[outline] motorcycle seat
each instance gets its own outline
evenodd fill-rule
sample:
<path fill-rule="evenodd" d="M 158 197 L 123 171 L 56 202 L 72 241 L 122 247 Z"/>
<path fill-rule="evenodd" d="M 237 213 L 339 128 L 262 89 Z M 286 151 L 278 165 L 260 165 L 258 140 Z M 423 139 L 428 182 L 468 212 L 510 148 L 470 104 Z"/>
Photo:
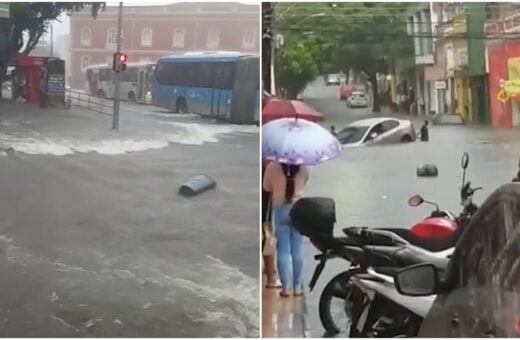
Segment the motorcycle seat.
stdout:
<path fill-rule="evenodd" d="M 365 246 L 364 248 L 369 252 L 384 255 L 394 260 L 398 265 L 398 267 L 404 267 L 416 264 L 425 263 L 429 263 L 433 265 L 441 271 L 445 271 L 449 262 L 449 256 L 453 250 L 448 250 L 441 252 L 432 252 L 410 244 L 408 245 L 396 247 L 378 246 Z"/>
<path fill-rule="evenodd" d="M 456 240 L 455 234 L 453 237 L 437 239 L 423 239 L 416 236 L 411 233 L 409 229 L 397 228 L 375 228 L 369 229 L 365 232 L 369 232 L 371 230 L 373 234 L 377 234 L 378 231 L 390 232 L 398 236 L 403 239 L 407 242 L 413 245 L 427 250 L 431 252 L 438 252 L 455 246 Z M 374 243 L 375 246 L 379 243 Z M 380 246 L 385 244 L 379 244 Z"/>

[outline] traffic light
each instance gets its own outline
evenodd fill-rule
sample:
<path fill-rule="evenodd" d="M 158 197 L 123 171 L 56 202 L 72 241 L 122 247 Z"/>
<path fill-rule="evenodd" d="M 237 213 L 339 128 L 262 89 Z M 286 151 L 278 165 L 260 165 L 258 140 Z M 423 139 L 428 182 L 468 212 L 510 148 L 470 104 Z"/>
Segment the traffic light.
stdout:
<path fill-rule="evenodd" d="M 122 72 L 126 69 L 127 63 L 127 59 L 128 59 L 127 55 L 119 52 L 117 52 L 113 54 L 113 71 L 119 73 L 117 72 Z"/>

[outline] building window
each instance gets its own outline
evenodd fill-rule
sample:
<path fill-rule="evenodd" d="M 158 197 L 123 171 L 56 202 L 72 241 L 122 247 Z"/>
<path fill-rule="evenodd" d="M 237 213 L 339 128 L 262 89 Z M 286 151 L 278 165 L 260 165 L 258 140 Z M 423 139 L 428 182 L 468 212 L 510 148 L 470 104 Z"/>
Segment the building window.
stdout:
<path fill-rule="evenodd" d="M 81 67 L 82 71 L 86 71 L 85 70 L 89 65 L 90 67 L 91 61 L 91 57 L 89 56 L 82 56 L 81 59 Z"/>
<path fill-rule="evenodd" d="M 206 45 L 208 49 L 217 49 L 219 48 L 220 36 L 220 32 L 216 29 L 210 29 L 208 32 L 207 39 L 207 43 Z"/>
<path fill-rule="evenodd" d="M 242 46 L 248 48 L 254 47 L 255 43 L 255 31 L 250 29 L 248 29 L 244 31 L 242 42 Z"/>
<path fill-rule="evenodd" d="M 113 46 L 117 45 L 117 28 L 113 27 L 112 27 L 108 29 L 107 34 L 107 45 L 109 46 Z"/>
<path fill-rule="evenodd" d="M 182 48 L 184 47 L 185 43 L 185 29 L 181 27 L 175 29 L 173 35 L 173 47 Z"/>
<path fill-rule="evenodd" d="M 152 39 L 153 35 L 152 33 L 152 29 L 148 28 L 146 28 L 142 30 L 141 37 L 141 46 L 152 46 Z"/>
<path fill-rule="evenodd" d="M 84 46 L 90 46 L 91 44 L 91 29 L 88 27 L 83 27 L 81 30 L 81 45 Z"/>

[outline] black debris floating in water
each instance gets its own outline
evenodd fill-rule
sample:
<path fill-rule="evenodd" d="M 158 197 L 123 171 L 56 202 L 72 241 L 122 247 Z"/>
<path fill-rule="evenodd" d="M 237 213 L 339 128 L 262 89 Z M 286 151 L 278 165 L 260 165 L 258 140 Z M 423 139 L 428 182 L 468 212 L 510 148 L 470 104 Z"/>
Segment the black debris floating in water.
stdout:
<path fill-rule="evenodd" d="M 436 166 L 432 164 L 426 164 L 418 167 L 417 168 L 417 176 L 420 177 L 434 177 L 438 176 L 438 170 Z"/>
<path fill-rule="evenodd" d="M 184 196 L 188 196 L 190 197 L 195 196 L 212 189 L 216 188 L 216 181 L 211 177 L 207 175 L 197 175 L 182 185 L 179 190 L 179 194 Z"/>

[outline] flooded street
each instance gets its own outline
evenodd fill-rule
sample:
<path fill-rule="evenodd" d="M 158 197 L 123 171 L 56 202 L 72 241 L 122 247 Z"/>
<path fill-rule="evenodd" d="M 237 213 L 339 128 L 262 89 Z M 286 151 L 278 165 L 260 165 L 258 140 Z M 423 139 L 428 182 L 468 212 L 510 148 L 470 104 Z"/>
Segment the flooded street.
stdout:
<path fill-rule="evenodd" d="M 401 228 L 407 228 L 430 213 L 431 207 L 425 206 L 412 208 L 407 205 L 407 200 L 411 195 L 419 193 L 426 199 L 436 202 L 443 208 L 448 209 L 456 213 L 460 211 L 459 193 L 462 177 L 460 161 L 463 152 L 469 152 L 470 159 L 467 176 L 474 186 L 483 186 L 483 190 L 476 193 L 474 199 L 478 205 L 500 185 L 510 181 L 518 171 L 518 160 L 520 156 L 520 130 L 494 130 L 486 127 L 446 126 L 430 126 L 430 142 L 417 142 L 406 144 L 344 149 L 342 157 L 311 169 L 311 177 L 306 194 L 308 196 L 330 196 L 336 200 L 337 218 L 336 233 L 341 235 L 341 229 L 351 225 L 360 225 Z M 347 109 L 345 103 L 338 99 L 338 86 L 326 87 L 319 82 L 310 85 L 304 95 L 304 100 L 325 115 L 326 119 L 322 124 L 327 128 L 335 124 L 337 132 L 351 121 L 374 116 L 369 109 Z M 323 336 L 323 330 L 318 315 L 318 304 L 321 291 L 329 280 L 338 273 L 348 269 L 348 265 L 345 261 L 336 260 L 329 262 L 314 291 L 307 296 L 307 305 L 309 312 L 309 320 L 313 336 Z M 416 167 L 425 163 L 432 163 L 438 167 L 439 176 L 434 178 L 420 178 L 416 176 Z M 316 263 L 312 257 L 317 253 L 313 246 L 307 242 L 306 273 L 306 280 L 308 284 Z M 419 119 L 414 121 L 416 129 L 420 128 Z"/>
<path fill-rule="evenodd" d="M 189 115 L 168 115 L 161 110 L 139 105 L 123 105 L 121 113 L 121 133 L 110 132 L 111 117 L 83 111 L 24 110 L 24 106 L 1 104 L 0 145 L 3 151 L 0 157 L 0 271 L 0 336 L 88 337 L 236 337 L 259 336 L 258 228 L 252 221 L 258 221 L 258 156 L 258 128 L 252 126 L 236 126 L 216 123 Z M 198 197 L 186 199 L 176 194 L 180 185 L 200 172 L 216 178 L 217 188 Z M 229 247 L 230 238 L 236 242 Z"/>

